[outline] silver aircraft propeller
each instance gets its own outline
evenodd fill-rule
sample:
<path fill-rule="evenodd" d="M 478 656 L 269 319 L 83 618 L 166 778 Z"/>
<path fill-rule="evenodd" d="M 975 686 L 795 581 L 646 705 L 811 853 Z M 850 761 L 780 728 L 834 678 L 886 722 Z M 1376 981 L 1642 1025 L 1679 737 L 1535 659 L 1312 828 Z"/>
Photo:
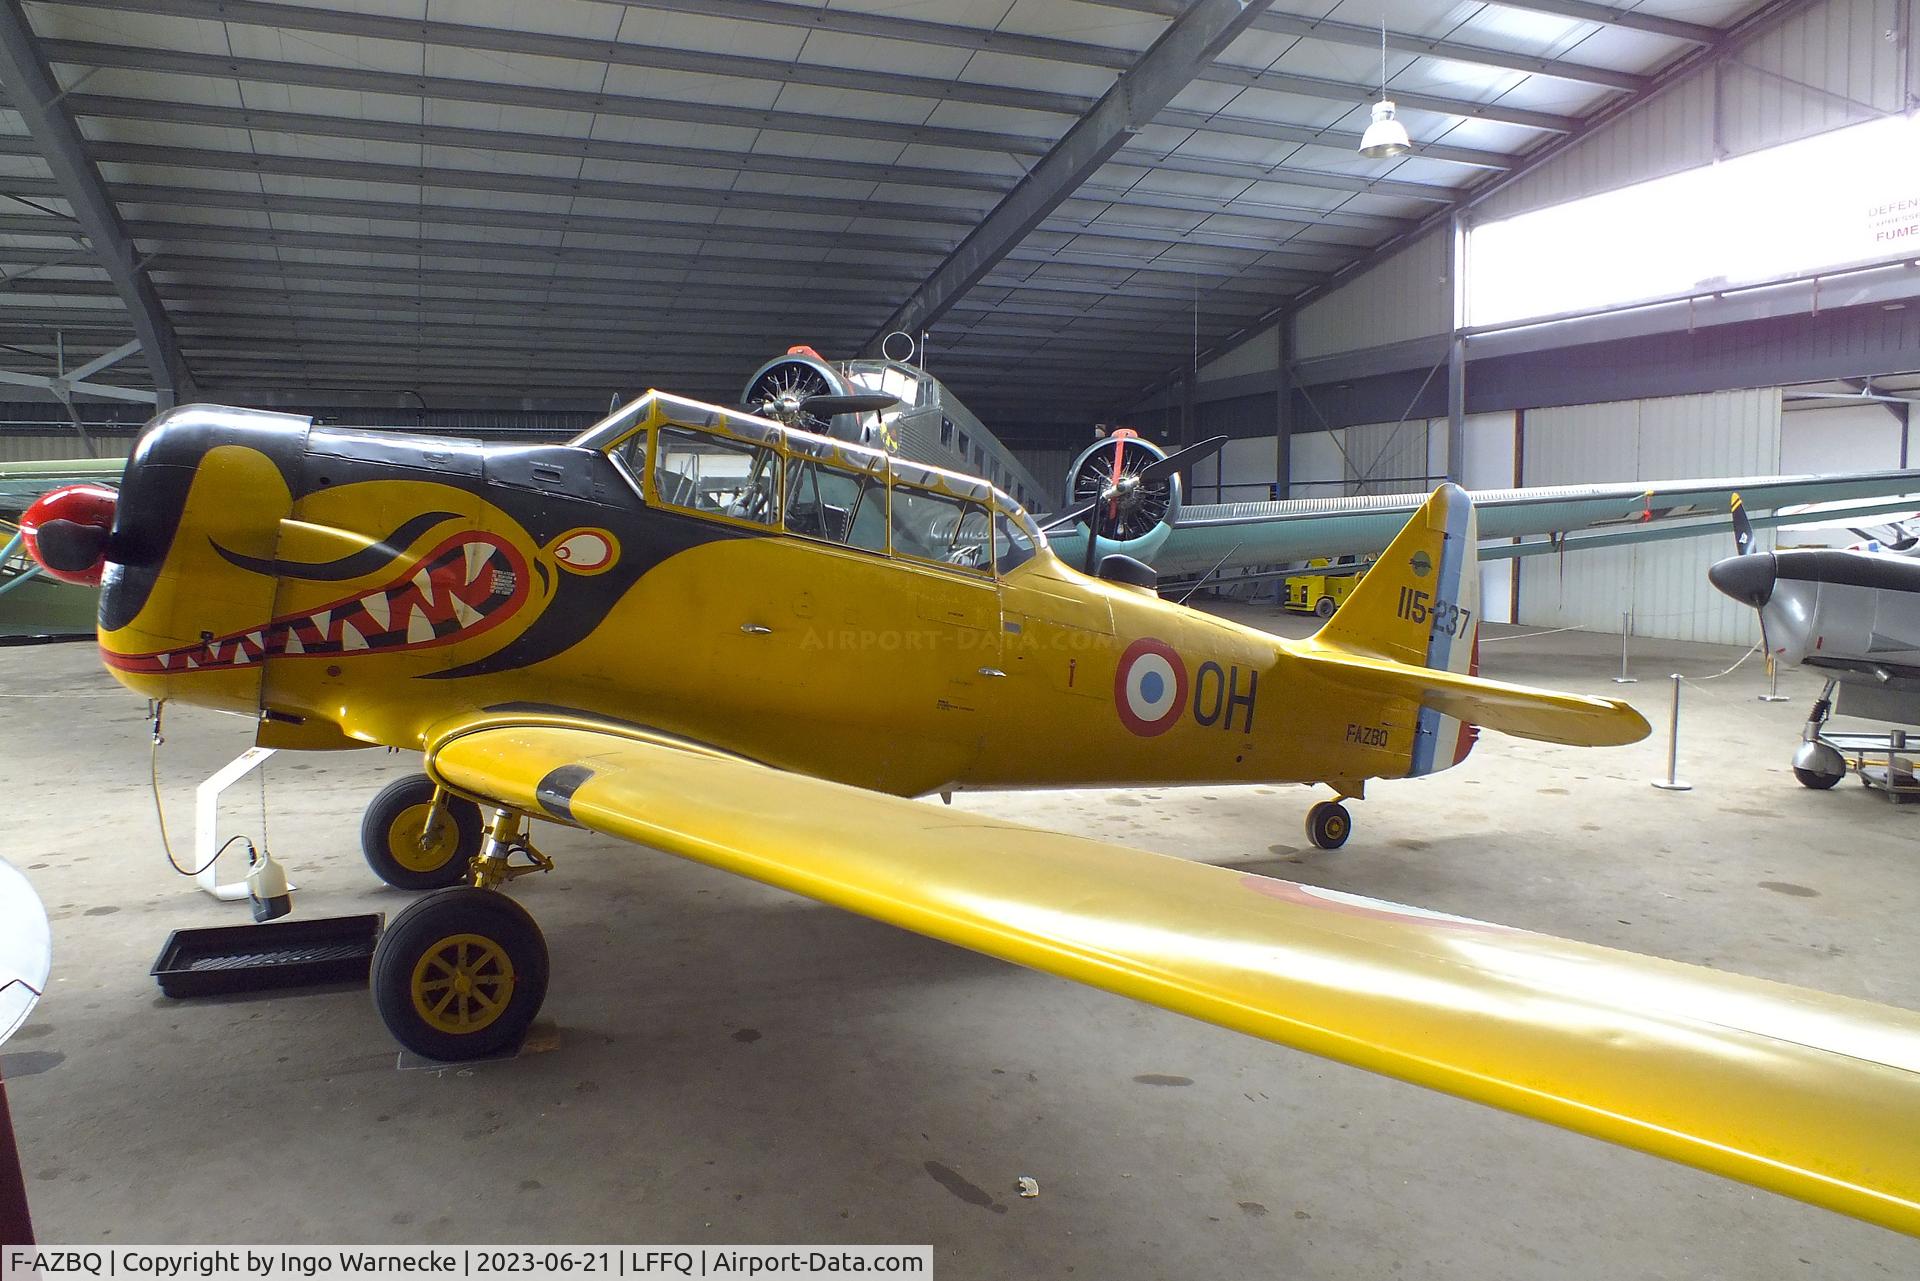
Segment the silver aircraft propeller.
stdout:
<path fill-rule="evenodd" d="M 1213 437 L 1134 469 L 1125 466 L 1126 442 L 1135 437 L 1116 437 L 1112 468 L 1096 493 L 1052 518 L 1043 527 L 1043 531 L 1090 517 L 1085 572 L 1093 573 L 1098 539 L 1107 538 L 1110 542 L 1128 536 L 1129 520 L 1143 509 L 1152 485 L 1217 452 L 1228 442 L 1228 436 Z"/>
<path fill-rule="evenodd" d="M 1768 631 L 1765 608 L 1772 595 L 1776 571 L 1773 557 L 1757 550 L 1755 533 L 1739 493 L 1731 496 L 1731 509 L 1736 555 L 1733 559 L 1719 562 L 1709 568 L 1709 580 L 1724 593 L 1752 606 L 1758 615 L 1767 672 L 1771 676 L 1774 666 L 1774 653 Z"/>

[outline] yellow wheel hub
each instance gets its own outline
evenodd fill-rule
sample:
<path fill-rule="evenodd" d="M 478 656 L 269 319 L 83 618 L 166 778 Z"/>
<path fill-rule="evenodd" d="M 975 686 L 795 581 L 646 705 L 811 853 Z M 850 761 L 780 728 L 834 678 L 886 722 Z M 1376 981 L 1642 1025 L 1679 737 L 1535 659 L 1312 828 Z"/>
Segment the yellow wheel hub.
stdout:
<path fill-rule="evenodd" d="M 486 1029 L 506 1011 L 514 991 L 515 971 L 507 952 L 494 940 L 476 934 L 464 933 L 446 936 L 423 951 L 412 972 L 411 993 L 415 1012 L 434 1030 L 454 1035 L 468 1035 Z"/>
<path fill-rule="evenodd" d="M 415 873 L 430 873 L 442 869 L 457 853 L 459 842 L 458 828 L 451 816 L 443 813 L 432 840 L 423 839 L 431 803 L 423 802 L 402 810 L 390 825 L 387 835 L 388 850 L 397 863 Z"/>

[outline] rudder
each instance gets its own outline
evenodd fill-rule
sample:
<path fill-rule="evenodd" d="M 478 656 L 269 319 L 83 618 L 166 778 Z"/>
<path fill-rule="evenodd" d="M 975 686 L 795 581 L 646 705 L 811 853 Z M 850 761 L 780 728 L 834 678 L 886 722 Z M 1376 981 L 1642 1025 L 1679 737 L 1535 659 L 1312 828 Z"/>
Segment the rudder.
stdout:
<path fill-rule="evenodd" d="M 1313 640 L 1320 646 L 1422 667 L 1476 675 L 1479 596 L 1476 517 L 1471 499 L 1458 484 L 1441 484 L 1374 563 L 1347 599 Z M 1410 776 L 1435 772 L 1464 760 L 1476 737 L 1475 728 L 1424 706 L 1420 712 L 1409 770 Z"/>

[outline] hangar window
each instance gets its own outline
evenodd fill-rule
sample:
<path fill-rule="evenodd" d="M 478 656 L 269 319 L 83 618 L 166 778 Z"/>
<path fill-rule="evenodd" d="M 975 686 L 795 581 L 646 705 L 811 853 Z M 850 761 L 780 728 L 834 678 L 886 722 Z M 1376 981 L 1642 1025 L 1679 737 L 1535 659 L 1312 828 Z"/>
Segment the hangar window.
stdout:
<path fill-rule="evenodd" d="M 658 503 L 702 514 L 772 526 L 777 520 L 777 480 L 779 456 L 771 447 L 725 438 L 674 426 L 662 426 L 655 435 L 651 498 Z"/>
<path fill-rule="evenodd" d="M 893 551 L 898 556 L 984 574 L 990 573 L 988 510 L 983 504 L 898 484 L 893 488 L 892 521 Z"/>
<path fill-rule="evenodd" d="M 785 509 L 785 526 L 791 532 L 883 553 L 888 547 L 887 489 L 883 478 L 827 466 L 810 459 L 794 459 L 790 465 Z"/>
<path fill-rule="evenodd" d="M 943 417 L 940 430 L 940 446 L 951 451 L 954 444 L 955 428 L 951 419 Z"/>
<path fill-rule="evenodd" d="M 959 431 L 958 436 L 958 454 L 964 462 L 970 451 L 970 436 L 964 431 Z"/>

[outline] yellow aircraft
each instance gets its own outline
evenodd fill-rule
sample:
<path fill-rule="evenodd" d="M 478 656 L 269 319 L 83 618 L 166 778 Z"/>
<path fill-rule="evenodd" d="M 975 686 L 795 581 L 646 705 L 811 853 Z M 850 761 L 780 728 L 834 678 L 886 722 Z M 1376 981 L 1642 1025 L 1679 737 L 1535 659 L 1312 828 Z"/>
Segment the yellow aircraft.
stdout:
<path fill-rule="evenodd" d="M 1910 1232 L 1920 1232 L 1920 1015 L 1018 826 L 906 798 L 969 788 L 1294 781 L 1358 798 L 1368 778 L 1424 775 L 1462 760 L 1480 727 L 1560 743 L 1602 745 L 1640 740 L 1648 725 L 1625 704 L 1478 678 L 1474 509 L 1453 485 L 1436 490 L 1317 636 L 1290 642 L 1161 600 L 1138 562 L 1109 557 L 1094 578 L 1061 563 L 1027 513 L 986 482 L 651 391 L 567 445 L 525 447 L 323 429 L 290 415 L 189 405 L 158 418 L 142 439 L 117 496 L 49 494 L 21 522 L 49 573 L 103 582 L 98 644 L 108 669 L 131 690 L 255 717 L 261 745 L 286 748 L 398 747 L 423 752 L 426 772 L 383 791 L 362 824 L 369 861 L 393 885 L 433 891 L 400 913 L 381 937 L 371 976 L 376 1008 L 400 1042 L 434 1059 L 472 1057 L 514 1045 L 544 1001 L 549 953 L 529 913 L 500 890 L 513 877 L 553 866 L 529 841 L 530 819 L 570 824 L 690 858 L 932 936 L 1296 1047 L 1716 1171 Z M 1316 805 L 1309 829 L 1323 846 L 1345 839 L 1349 815 L 1337 800 Z"/>

